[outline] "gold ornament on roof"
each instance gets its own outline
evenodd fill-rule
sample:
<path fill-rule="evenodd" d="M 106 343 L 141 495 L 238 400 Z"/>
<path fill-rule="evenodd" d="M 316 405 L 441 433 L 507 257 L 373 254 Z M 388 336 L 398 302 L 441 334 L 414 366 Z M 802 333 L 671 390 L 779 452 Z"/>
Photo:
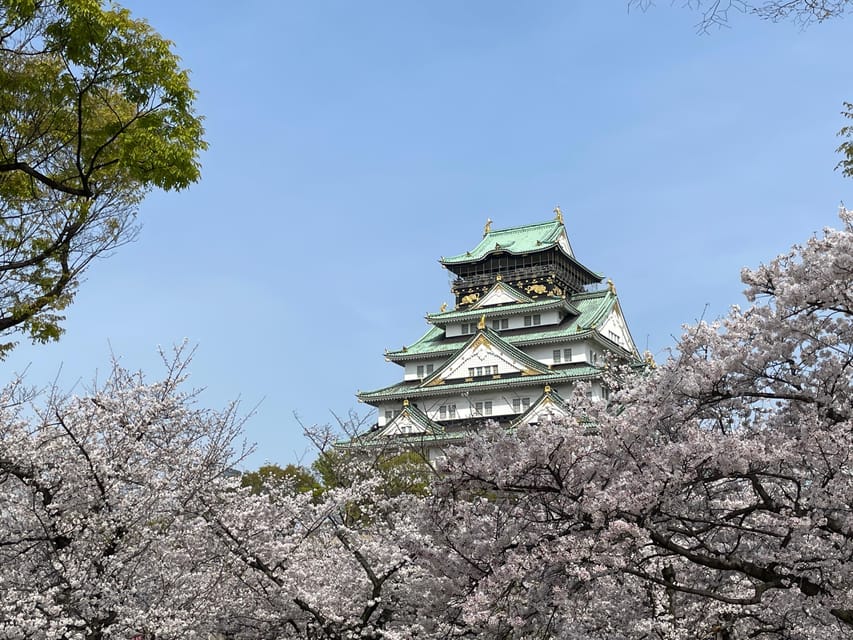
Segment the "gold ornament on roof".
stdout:
<path fill-rule="evenodd" d="M 551 392 L 551 386 L 549 385 L 545 385 L 544 389 L 544 393 L 546 394 L 550 394 Z"/>
<path fill-rule="evenodd" d="M 443 313 L 447 310 L 447 306 L 448 306 L 446 302 L 443 302 L 440 307 L 440 312 Z"/>
<path fill-rule="evenodd" d="M 614 282 L 610 279 L 607 280 L 607 285 L 608 289 L 611 294 L 616 295 L 616 288 Z"/>
<path fill-rule="evenodd" d="M 492 220 L 489 218 L 487 218 L 486 224 L 485 224 L 483 233 L 484 237 L 491 232 L 491 228 Z"/>
<path fill-rule="evenodd" d="M 408 407 L 409 405 L 409 401 L 408 399 L 404 399 L 403 402 L 403 407 Z"/>
<path fill-rule="evenodd" d="M 482 330 L 486 328 L 486 318 L 485 314 L 483 314 L 480 319 L 476 327 L 480 330 Z"/>
<path fill-rule="evenodd" d="M 502 276 L 501 274 L 497 274 L 496 277 L 496 281 L 502 281 Z"/>
<path fill-rule="evenodd" d="M 657 365 L 651 352 L 646 350 L 644 353 L 644 359 L 646 366 L 652 369 L 656 369 Z"/>
<path fill-rule="evenodd" d="M 561 224 L 563 224 L 564 220 L 563 218 L 563 214 L 559 205 L 557 205 L 554 210 L 556 220 Z"/>

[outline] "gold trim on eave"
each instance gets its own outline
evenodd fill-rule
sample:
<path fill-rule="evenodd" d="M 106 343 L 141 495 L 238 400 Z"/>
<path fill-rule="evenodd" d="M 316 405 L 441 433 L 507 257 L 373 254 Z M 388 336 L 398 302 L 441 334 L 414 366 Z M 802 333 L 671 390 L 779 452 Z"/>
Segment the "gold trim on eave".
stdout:
<path fill-rule="evenodd" d="M 471 345 L 471 349 L 475 349 L 481 346 L 486 346 L 487 348 L 491 348 L 492 344 L 486 336 L 480 333 Z"/>

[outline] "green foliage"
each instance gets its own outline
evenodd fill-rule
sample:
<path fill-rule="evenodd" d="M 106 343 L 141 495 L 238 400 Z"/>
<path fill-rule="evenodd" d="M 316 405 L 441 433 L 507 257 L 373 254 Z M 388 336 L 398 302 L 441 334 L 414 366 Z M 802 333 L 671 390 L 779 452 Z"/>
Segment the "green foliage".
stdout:
<path fill-rule="evenodd" d="M 199 179 L 199 154 L 205 147 L 201 119 L 194 111 L 195 93 L 170 44 L 144 21 L 132 18 L 127 10 L 95 0 L 0 0 L 0 160 L 0 336 L 23 330 L 36 343 L 57 339 L 61 333 L 59 313 L 71 302 L 82 271 L 96 257 L 134 238 L 137 207 L 149 188 L 183 189 Z M 0 356 L 11 347 L 10 343 L 0 347 Z"/>
<path fill-rule="evenodd" d="M 853 125 L 846 125 L 839 131 L 838 135 L 846 140 L 837 148 L 837 151 L 843 155 L 843 159 L 840 160 L 836 168 L 841 170 L 845 177 L 853 177 Z M 853 120 L 853 103 L 845 102 L 844 109 L 841 113 L 845 118 Z"/>
<path fill-rule="evenodd" d="M 426 495 L 434 471 L 423 456 L 413 451 L 384 453 L 374 458 L 367 458 L 368 453 L 353 451 L 343 452 L 335 450 L 323 451 L 312 466 L 325 489 L 350 486 L 356 481 L 370 477 L 381 479 L 380 490 L 385 497 L 395 497 L 403 494 Z"/>
<path fill-rule="evenodd" d="M 347 486 L 352 482 L 351 474 L 347 471 L 348 467 L 346 464 L 348 460 L 347 455 L 332 449 L 321 452 L 317 459 L 312 465 L 312 469 L 319 476 L 321 483 L 324 488 L 333 488 Z"/>
<path fill-rule="evenodd" d="M 273 464 L 261 466 L 257 471 L 244 473 L 241 478 L 242 486 L 251 488 L 251 492 L 256 495 L 260 494 L 274 486 L 278 487 L 287 486 L 295 493 L 312 493 L 316 498 L 322 493 L 322 487 L 315 477 L 308 470 L 303 467 L 290 464 L 283 468 Z"/>
<path fill-rule="evenodd" d="M 408 451 L 401 453 L 381 458 L 376 463 L 376 469 L 383 479 L 386 494 L 391 497 L 403 494 L 422 496 L 427 495 L 430 482 L 433 475 L 433 471 L 426 461 L 423 456 L 413 451 Z"/>

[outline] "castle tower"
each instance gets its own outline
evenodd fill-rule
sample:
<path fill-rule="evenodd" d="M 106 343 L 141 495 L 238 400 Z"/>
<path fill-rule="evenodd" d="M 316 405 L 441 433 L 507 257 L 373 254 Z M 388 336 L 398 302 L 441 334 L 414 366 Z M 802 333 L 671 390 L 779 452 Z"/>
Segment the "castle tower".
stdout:
<path fill-rule="evenodd" d="M 358 393 L 358 399 L 377 408 L 378 420 L 372 429 L 347 445 L 361 447 L 418 446 L 437 451 L 441 445 L 459 440 L 485 420 L 495 420 L 505 425 L 534 424 L 546 416 L 557 417 L 566 412 L 566 400 L 576 382 L 587 381 L 592 398 L 607 399 L 607 390 L 600 380 L 605 353 L 611 353 L 626 362 L 639 362 L 639 355 L 627 326 L 612 282 L 601 288 L 603 277 L 576 260 L 564 226 L 562 212 L 557 207 L 552 221 L 493 231 L 488 220 L 480 244 L 463 254 L 441 259 L 441 264 L 456 276 L 451 288 L 456 305 L 425 316 L 432 327 L 415 342 L 396 351 L 385 351 L 386 359 L 403 367 L 403 381 L 384 388 Z"/>

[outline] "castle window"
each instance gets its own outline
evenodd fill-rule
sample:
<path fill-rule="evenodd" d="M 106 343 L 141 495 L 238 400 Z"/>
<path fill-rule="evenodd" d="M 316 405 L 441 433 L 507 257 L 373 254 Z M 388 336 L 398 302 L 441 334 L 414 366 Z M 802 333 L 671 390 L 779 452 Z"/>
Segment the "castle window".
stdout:
<path fill-rule="evenodd" d="M 456 417 L 456 404 L 449 404 L 447 405 L 441 405 L 439 408 L 439 419 L 452 419 Z"/>
<path fill-rule="evenodd" d="M 513 411 L 516 413 L 520 413 L 529 409 L 530 403 L 530 397 L 524 398 L 514 398 L 512 401 Z"/>
<path fill-rule="evenodd" d="M 492 410 L 493 408 L 492 401 L 487 401 L 483 402 L 475 402 L 475 414 L 481 416 L 485 415 L 487 416 L 492 415 Z"/>
<path fill-rule="evenodd" d="M 534 314 L 531 316 L 524 316 L 524 326 L 537 326 L 541 324 L 541 314 Z"/>
<path fill-rule="evenodd" d="M 553 351 L 553 361 L 556 365 L 557 364 L 561 362 L 561 351 L 560 349 L 556 349 L 554 350 Z"/>
<path fill-rule="evenodd" d="M 417 377 L 419 378 L 423 378 L 424 376 L 424 365 L 418 365 L 417 368 Z"/>
<path fill-rule="evenodd" d="M 563 357 L 564 361 L 569 362 L 573 361 L 572 360 L 572 350 L 571 348 L 567 348 L 563 350 Z"/>
<path fill-rule="evenodd" d="M 428 375 L 434 372 L 434 365 L 432 364 L 427 364 L 426 367 L 426 374 Z"/>

